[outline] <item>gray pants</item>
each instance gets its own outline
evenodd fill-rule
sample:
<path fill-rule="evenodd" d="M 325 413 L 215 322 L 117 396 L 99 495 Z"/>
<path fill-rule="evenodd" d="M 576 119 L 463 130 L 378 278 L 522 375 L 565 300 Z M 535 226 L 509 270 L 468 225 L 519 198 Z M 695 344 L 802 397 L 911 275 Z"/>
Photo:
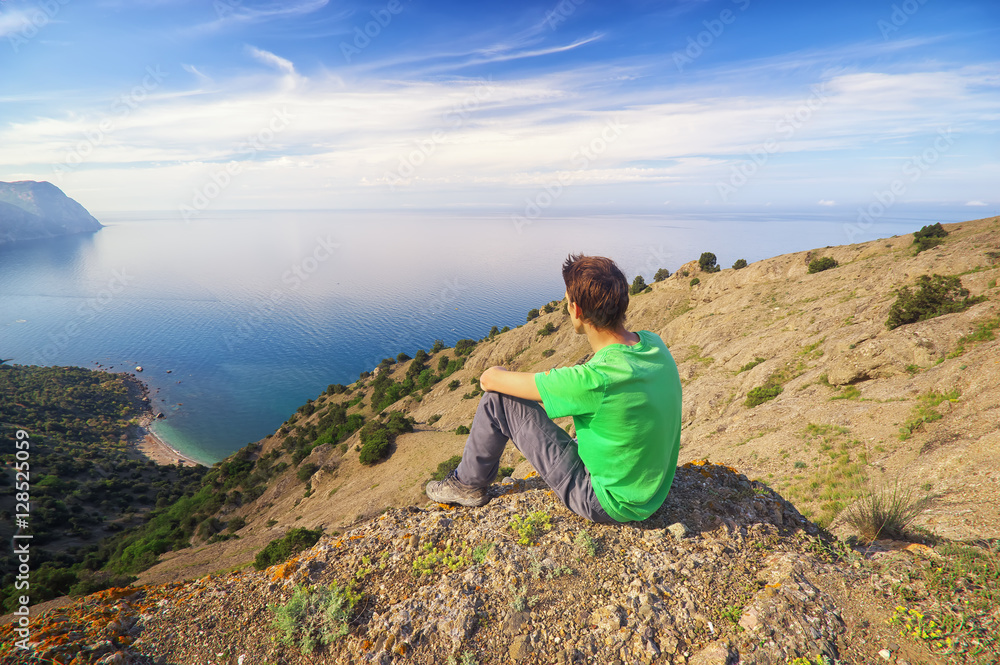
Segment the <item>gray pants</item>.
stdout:
<path fill-rule="evenodd" d="M 508 440 L 512 441 L 567 508 L 586 519 L 602 523 L 614 523 L 599 503 L 592 487 L 590 475 L 579 456 L 576 441 L 550 419 L 539 402 L 487 391 L 480 400 L 465 447 L 462 460 L 456 471 L 458 480 L 468 485 L 484 488 L 494 481 L 499 469 L 499 461 Z"/>

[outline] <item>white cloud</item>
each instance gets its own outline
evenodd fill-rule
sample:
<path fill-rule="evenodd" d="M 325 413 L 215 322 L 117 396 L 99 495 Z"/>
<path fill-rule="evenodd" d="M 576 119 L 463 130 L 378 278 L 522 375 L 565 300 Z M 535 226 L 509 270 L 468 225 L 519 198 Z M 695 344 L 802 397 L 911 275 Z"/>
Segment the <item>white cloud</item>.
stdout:
<path fill-rule="evenodd" d="M 10 10 L 0 14 L 0 38 L 6 37 L 20 32 L 30 24 L 29 18 L 25 12 L 18 10 Z"/>
<path fill-rule="evenodd" d="M 279 70 L 287 75 L 296 76 L 295 68 L 292 62 L 273 53 L 248 45 L 247 52 L 256 59 Z"/>
<path fill-rule="evenodd" d="M 966 203 L 964 204 L 967 206 L 973 206 L 978 207 L 987 206 L 988 204 L 987 203 L 980 200 L 973 200 Z"/>
<path fill-rule="evenodd" d="M 63 113 L 0 125 L 1 169 L 51 180 L 54 167 L 84 146 L 87 154 L 65 179 L 97 190 L 109 200 L 98 207 L 110 210 L 127 186 L 130 196 L 144 194 L 147 208 L 175 208 L 178 198 L 225 163 L 240 164 L 241 173 L 226 193 L 231 208 L 251 201 L 263 207 L 332 206 L 347 200 L 358 206 L 383 206 L 410 196 L 449 198 L 486 192 L 502 198 L 551 184 L 561 174 L 569 174 L 572 185 L 654 185 L 653 201 L 700 201 L 731 169 L 772 140 L 776 147 L 746 190 L 762 186 L 798 192 L 827 207 L 874 186 L 870 179 L 899 177 L 897 173 L 867 171 L 877 162 L 870 153 L 872 145 L 889 143 L 903 156 L 892 159 L 892 167 L 929 146 L 940 128 L 955 125 L 965 137 L 991 131 L 1000 88 L 979 69 L 897 74 L 878 72 L 833 74 L 812 83 L 825 83 L 821 105 L 807 84 L 791 91 L 724 94 L 705 81 L 654 87 L 617 83 L 623 65 L 594 66 L 518 79 L 354 80 L 347 86 L 335 75 L 300 76 L 291 60 L 248 44 L 246 52 L 268 68 L 230 80 L 213 80 L 211 89 L 155 91 L 123 116 L 105 107 L 84 108 L 67 102 Z M 963 179 L 962 201 L 981 195 L 986 175 Z M 389 197 L 388 183 L 407 164 L 414 170 Z M 825 155 L 804 173 L 794 160 L 815 153 Z M 277 112 L 289 115 L 288 127 L 276 133 L 269 125 Z M 922 182 L 949 175 L 945 159 Z M 191 64 L 186 67 L 203 86 L 203 74 Z M 252 151 L 247 141 L 270 136 Z M 104 120 L 111 120 L 111 130 L 98 131 Z"/>

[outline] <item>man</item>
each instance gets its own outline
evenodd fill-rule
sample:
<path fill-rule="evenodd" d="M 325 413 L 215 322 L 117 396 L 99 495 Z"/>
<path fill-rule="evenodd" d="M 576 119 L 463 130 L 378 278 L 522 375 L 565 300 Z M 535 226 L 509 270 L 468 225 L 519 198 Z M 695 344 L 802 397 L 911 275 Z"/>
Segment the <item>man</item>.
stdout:
<path fill-rule="evenodd" d="M 459 466 L 445 480 L 428 483 L 425 492 L 432 501 L 480 507 L 490 500 L 486 491 L 498 472 L 500 457 L 509 438 L 564 504 L 575 513 L 596 522 L 611 523 L 646 519 L 662 505 L 670 488 L 677 462 L 680 435 L 681 389 L 676 364 L 659 336 L 649 331 L 628 332 L 624 324 L 628 300 L 628 280 L 611 259 L 571 254 L 562 266 L 569 317 L 576 333 L 586 335 L 594 354 L 585 364 L 536 373 L 507 371 L 501 367 L 491 367 L 482 374 L 479 385 L 487 392 L 480 401 Z M 550 419 L 572 415 L 578 439 L 574 439 Z"/>

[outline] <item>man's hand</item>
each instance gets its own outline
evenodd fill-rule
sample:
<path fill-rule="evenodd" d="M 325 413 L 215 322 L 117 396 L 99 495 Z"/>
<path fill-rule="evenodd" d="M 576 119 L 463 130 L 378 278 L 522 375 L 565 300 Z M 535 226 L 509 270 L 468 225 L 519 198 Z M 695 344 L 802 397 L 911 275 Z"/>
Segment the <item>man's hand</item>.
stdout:
<path fill-rule="evenodd" d="M 537 401 L 541 401 L 541 397 L 535 384 L 534 378 L 535 374 L 530 372 L 512 372 L 501 366 L 493 366 L 482 373 L 480 380 L 480 385 L 483 390 L 497 392 L 521 398 Z"/>

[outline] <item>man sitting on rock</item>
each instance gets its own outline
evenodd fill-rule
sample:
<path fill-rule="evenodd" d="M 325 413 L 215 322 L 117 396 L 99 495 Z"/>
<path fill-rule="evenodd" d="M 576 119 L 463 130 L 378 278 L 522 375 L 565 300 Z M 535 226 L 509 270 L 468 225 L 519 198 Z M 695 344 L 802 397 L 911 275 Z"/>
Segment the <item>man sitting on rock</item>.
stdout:
<path fill-rule="evenodd" d="M 572 511 L 594 522 L 611 523 L 646 519 L 663 504 L 673 479 L 680 447 L 681 387 L 675 361 L 659 336 L 649 331 L 630 332 L 623 326 L 629 299 L 627 279 L 611 259 L 571 254 L 562 267 L 570 320 L 577 334 L 586 334 L 594 355 L 584 364 L 536 373 L 508 371 L 499 366 L 488 368 L 479 379 L 483 391 L 460 464 L 445 480 L 428 483 L 424 492 L 433 501 L 479 507 L 490 500 L 486 490 L 496 476 L 507 440 L 511 440 L 560 499 Z M 577 438 L 572 438 L 551 419 L 573 415 Z"/>

